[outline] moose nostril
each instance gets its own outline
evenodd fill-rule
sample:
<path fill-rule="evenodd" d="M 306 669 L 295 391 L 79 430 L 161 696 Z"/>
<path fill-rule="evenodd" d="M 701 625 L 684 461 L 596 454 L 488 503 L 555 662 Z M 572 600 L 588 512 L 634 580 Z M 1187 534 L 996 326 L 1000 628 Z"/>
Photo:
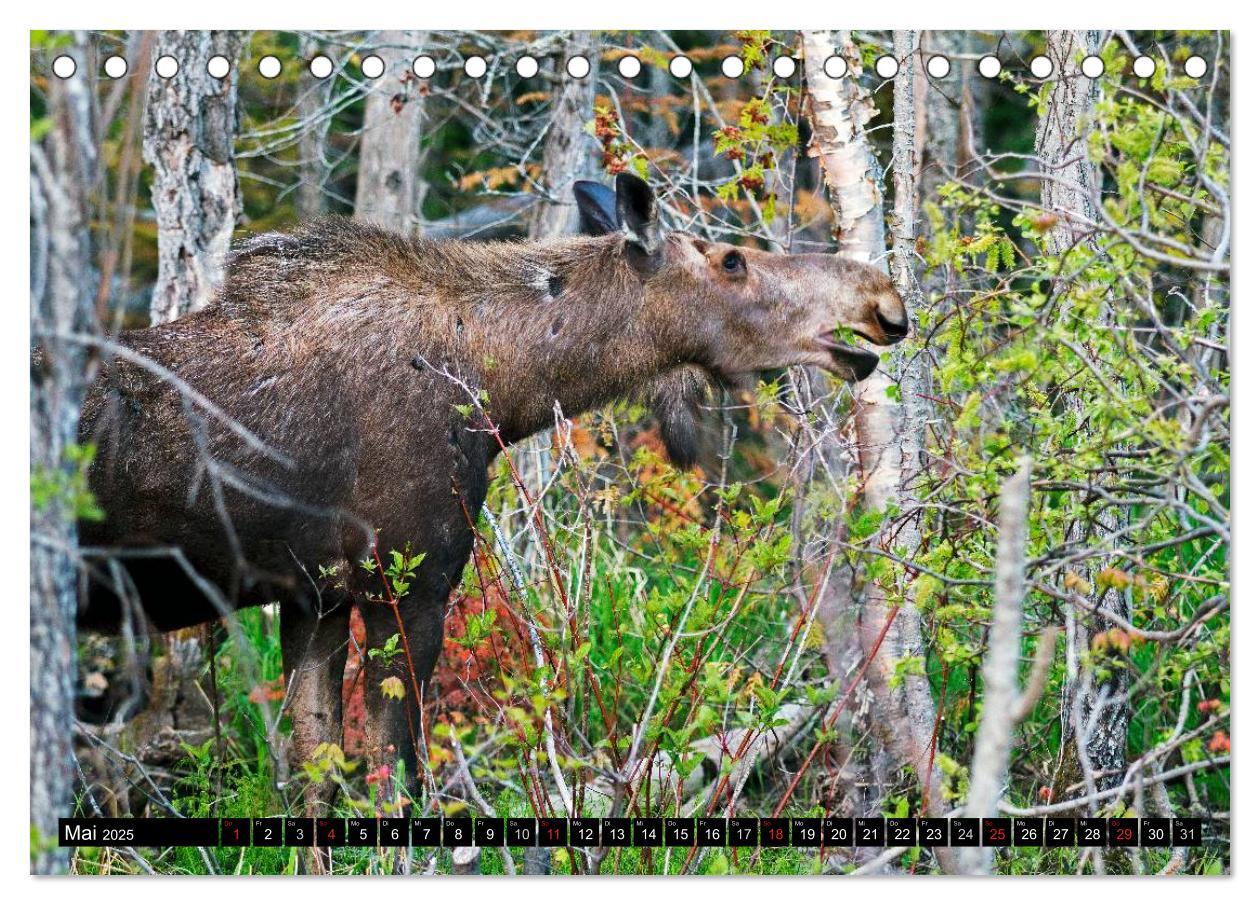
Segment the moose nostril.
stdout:
<path fill-rule="evenodd" d="M 896 321 L 890 320 L 881 313 L 876 311 L 876 319 L 884 333 L 890 340 L 895 341 L 902 339 L 908 334 L 909 328 L 908 320 Z"/>

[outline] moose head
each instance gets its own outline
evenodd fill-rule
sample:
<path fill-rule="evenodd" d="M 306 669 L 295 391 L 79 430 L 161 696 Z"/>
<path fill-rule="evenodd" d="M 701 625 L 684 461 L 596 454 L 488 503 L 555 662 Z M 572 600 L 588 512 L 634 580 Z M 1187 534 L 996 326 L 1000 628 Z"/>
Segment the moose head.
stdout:
<path fill-rule="evenodd" d="M 875 267 L 829 254 L 781 255 L 757 249 L 706 240 L 681 231 L 666 231 L 661 226 L 657 202 L 647 182 L 624 172 L 616 177 L 615 190 L 586 180 L 574 184 L 582 232 L 588 235 L 624 234 L 624 253 L 644 282 L 646 303 L 671 306 L 680 334 L 679 341 L 689 349 L 688 366 L 677 368 L 654 381 L 647 394 L 662 426 L 662 435 L 672 460 L 686 466 L 695 460 L 698 406 L 710 382 L 731 383 L 758 372 L 798 365 L 818 366 L 847 381 L 864 381 L 878 365 L 878 355 L 853 343 L 853 335 L 878 345 L 892 345 L 908 335 L 907 312 L 889 276 Z"/>

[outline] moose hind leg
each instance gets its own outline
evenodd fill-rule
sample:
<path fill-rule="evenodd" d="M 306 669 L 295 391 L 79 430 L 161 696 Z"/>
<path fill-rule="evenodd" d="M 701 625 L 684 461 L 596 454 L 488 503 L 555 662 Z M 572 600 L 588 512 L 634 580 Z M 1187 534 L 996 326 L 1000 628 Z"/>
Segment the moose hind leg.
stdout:
<path fill-rule="evenodd" d="M 365 662 L 365 752 L 372 767 L 389 766 L 391 773 L 400 759 L 406 774 L 406 785 L 413 794 L 418 790 L 419 756 L 428 756 L 423 751 L 422 708 L 416 694 L 417 686 L 423 693 L 441 650 L 445 601 L 441 599 L 420 600 L 408 598 L 400 604 L 397 617 L 389 604 L 371 604 L 362 609 L 369 653 Z M 399 635 L 393 656 L 381 655 L 394 635 Z M 411 656 L 410 668 L 407 662 L 407 649 Z M 398 627 L 401 618 L 403 633 Z"/>
<path fill-rule="evenodd" d="M 342 683 L 348 652 L 350 606 L 345 602 L 316 613 L 298 603 L 281 606 L 281 640 L 284 670 L 287 683 L 287 710 L 293 728 L 290 761 L 293 776 L 304 776 L 302 765 L 313 760 L 316 749 L 323 743 L 342 744 Z M 331 780 L 326 779 L 307 784 L 303 791 L 307 816 L 314 816 L 330 807 L 335 787 Z"/>

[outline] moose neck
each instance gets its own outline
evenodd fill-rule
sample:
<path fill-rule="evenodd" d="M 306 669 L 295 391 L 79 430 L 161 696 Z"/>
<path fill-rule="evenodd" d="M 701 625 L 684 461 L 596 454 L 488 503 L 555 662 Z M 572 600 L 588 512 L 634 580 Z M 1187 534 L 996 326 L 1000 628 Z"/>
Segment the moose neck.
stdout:
<path fill-rule="evenodd" d="M 649 306 L 642 279 L 624 259 L 619 236 L 532 244 L 484 246 L 496 254 L 494 278 L 470 284 L 475 287 L 462 294 L 460 317 L 461 344 L 488 397 L 487 410 L 506 442 L 516 442 L 553 424 L 556 403 L 568 417 L 631 394 L 659 373 L 686 360 L 688 352 L 664 315 Z"/>

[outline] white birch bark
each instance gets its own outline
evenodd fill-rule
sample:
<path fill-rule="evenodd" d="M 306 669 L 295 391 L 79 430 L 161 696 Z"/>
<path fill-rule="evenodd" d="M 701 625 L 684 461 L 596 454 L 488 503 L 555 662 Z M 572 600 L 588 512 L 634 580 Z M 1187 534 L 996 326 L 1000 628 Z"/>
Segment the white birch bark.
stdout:
<path fill-rule="evenodd" d="M 840 254 L 874 263 L 886 260 L 880 168 L 863 129 L 872 112 L 870 99 L 859 83 L 860 58 L 846 33 L 808 32 L 803 35 L 806 75 L 816 147 L 836 219 Z M 934 759 L 935 707 L 926 676 L 909 670 L 899 682 L 893 682 L 895 665 L 907 658 L 925 658 L 920 613 L 909 599 L 898 608 L 882 644 L 878 640 L 894 607 L 883 588 L 868 582 L 859 618 L 863 649 L 875 653 L 867 675 L 877 705 L 876 724 L 885 746 L 918 774 L 930 815 L 944 814 L 940 770 Z M 865 507 L 882 512 L 891 504 L 905 511 L 911 501 L 906 483 L 916 467 L 925 411 L 919 398 L 920 371 L 895 351 L 872 376 L 858 386 L 856 424 Z M 896 32 L 895 53 L 903 63 L 894 87 L 894 173 L 893 274 L 914 325 L 917 294 L 910 265 L 913 248 L 914 200 L 914 67 L 910 66 L 915 32 Z M 915 551 L 920 540 L 916 521 L 912 517 L 881 533 L 880 546 Z M 833 80 L 823 72 L 823 62 L 839 49 L 848 60 L 849 74 Z M 954 858 L 950 849 L 936 850 L 943 869 L 952 871 Z M 888 392 L 897 384 L 905 406 Z"/>

